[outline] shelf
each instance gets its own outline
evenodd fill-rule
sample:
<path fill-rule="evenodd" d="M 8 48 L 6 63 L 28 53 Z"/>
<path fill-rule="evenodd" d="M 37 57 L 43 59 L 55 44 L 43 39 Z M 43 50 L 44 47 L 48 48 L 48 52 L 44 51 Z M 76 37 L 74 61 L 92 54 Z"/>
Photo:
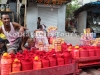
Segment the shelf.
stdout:
<path fill-rule="evenodd" d="M 0 13 L 15 13 L 12 11 L 0 11 Z"/>
<path fill-rule="evenodd" d="M 12 22 L 14 22 L 14 12 L 12 11 L 0 11 L 1 15 L 3 13 L 8 13 L 12 15 Z"/>

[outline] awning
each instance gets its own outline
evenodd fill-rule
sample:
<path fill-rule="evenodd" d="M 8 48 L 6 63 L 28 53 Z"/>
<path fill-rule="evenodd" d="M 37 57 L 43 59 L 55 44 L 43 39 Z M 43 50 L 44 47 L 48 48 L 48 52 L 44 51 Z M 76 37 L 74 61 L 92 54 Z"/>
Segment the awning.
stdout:
<path fill-rule="evenodd" d="M 70 0 L 36 0 L 36 3 L 47 4 L 56 4 L 54 5 L 66 4 L 72 1 Z"/>
<path fill-rule="evenodd" d="M 90 2 L 92 3 L 88 3 L 84 5 L 72 13 L 74 13 L 74 16 L 77 16 L 80 12 L 84 11 L 93 10 L 94 12 L 94 8 L 96 10 L 100 10 L 100 2 Z"/>

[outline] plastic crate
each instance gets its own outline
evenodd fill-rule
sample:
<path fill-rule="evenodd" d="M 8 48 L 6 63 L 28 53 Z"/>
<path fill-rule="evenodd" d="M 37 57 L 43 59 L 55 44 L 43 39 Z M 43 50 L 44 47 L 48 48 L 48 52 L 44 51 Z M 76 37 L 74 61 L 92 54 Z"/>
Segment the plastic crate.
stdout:
<path fill-rule="evenodd" d="M 10 75 L 76 75 L 76 67 L 77 65 L 75 61 L 71 64 L 68 64 L 60 66 L 51 67 L 47 68 L 44 68 L 37 70 L 23 71 L 15 73 L 11 73 Z"/>

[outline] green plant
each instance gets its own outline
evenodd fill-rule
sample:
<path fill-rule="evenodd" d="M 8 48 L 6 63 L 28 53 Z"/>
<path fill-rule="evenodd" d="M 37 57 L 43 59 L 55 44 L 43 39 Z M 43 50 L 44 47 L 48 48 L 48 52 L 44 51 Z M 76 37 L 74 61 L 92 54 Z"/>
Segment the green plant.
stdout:
<path fill-rule="evenodd" d="M 66 11 L 66 18 L 72 18 L 73 16 L 73 12 L 79 8 L 80 7 L 78 3 L 78 0 L 72 0 L 71 2 L 67 4 Z"/>

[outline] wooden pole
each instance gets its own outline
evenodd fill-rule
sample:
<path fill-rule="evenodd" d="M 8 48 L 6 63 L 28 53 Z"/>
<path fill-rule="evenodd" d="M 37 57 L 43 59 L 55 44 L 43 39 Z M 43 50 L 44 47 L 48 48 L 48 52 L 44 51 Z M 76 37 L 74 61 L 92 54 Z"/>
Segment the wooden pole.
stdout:
<path fill-rule="evenodd" d="M 26 21 L 26 17 L 27 13 L 26 14 L 27 9 L 27 5 L 26 7 L 27 3 L 26 4 L 27 0 L 25 0 L 25 7 L 24 18 L 24 27 L 27 27 Z"/>
<path fill-rule="evenodd" d="M 19 0 L 17 0 L 17 21 L 19 24 Z"/>
<path fill-rule="evenodd" d="M 21 2 L 18 0 L 17 1 L 17 21 L 20 25 L 21 23 L 20 19 L 21 20 L 20 18 L 20 14 Z"/>

